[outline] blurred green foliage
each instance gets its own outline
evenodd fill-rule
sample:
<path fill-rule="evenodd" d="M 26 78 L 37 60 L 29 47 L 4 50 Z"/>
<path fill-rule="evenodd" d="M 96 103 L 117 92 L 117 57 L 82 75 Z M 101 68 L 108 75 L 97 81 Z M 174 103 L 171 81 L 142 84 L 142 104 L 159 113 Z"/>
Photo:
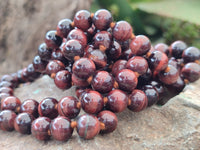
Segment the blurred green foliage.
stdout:
<path fill-rule="evenodd" d="M 188 45 L 192 45 L 200 48 L 200 0 L 94 0 L 92 7 L 93 12 L 100 8 L 105 8 L 111 11 L 115 20 L 125 20 L 129 22 L 133 26 L 135 34 L 144 34 L 149 36 L 154 43 L 160 42 L 165 42 L 169 44 L 176 40 L 184 40 Z"/>

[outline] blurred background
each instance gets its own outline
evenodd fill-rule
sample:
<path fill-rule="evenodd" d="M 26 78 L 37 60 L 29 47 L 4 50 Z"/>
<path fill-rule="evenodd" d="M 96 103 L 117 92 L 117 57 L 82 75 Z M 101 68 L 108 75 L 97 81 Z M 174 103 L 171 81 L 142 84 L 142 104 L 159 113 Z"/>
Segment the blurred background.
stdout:
<path fill-rule="evenodd" d="M 32 62 L 33 57 L 37 54 L 38 45 L 44 41 L 45 33 L 49 30 L 56 29 L 57 22 L 64 18 L 68 18 L 73 19 L 74 14 L 81 9 L 86 9 L 94 12 L 101 8 L 105 8 L 111 11 L 115 20 L 115 21 L 124 20 L 130 22 L 133 27 L 135 34 L 144 34 L 150 37 L 153 44 L 164 42 L 169 44 L 176 40 L 184 40 L 188 45 L 192 45 L 200 48 L 200 0 L 56 0 L 58 1 L 52 0 L 45 1 L 39 0 L 35 1 L 25 0 L 16 0 L 18 1 L 8 0 L 5 1 L 1 0 L 0 3 L 0 74 L 11 73 L 25 67 Z"/>

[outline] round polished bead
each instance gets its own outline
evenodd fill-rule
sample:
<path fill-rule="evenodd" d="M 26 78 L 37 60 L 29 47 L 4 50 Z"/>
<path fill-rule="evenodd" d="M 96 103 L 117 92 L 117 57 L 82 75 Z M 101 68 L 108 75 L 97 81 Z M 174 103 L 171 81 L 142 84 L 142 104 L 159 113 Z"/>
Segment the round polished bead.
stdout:
<path fill-rule="evenodd" d="M 159 95 L 159 101 L 163 99 L 165 95 L 166 92 L 164 87 L 162 83 L 152 80 L 149 84 L 151 85 L 155 88 Z"/>
<path fill-rule="evenodd" d="M 126 65 L 126 68 L 138 73 L 141 75 L 146 73 L 148 69 L 148 62 L 143 57 L 137 56 L 135 56 L 130 59 L 128 61 Z"/>
<path fill-rule="evenodd" d="M 99 48 L 101 47 L 99 46 L 103 46 L 107 49 L 109 49 L 111 45 L 111 34 L 109 32 L 105 31 L 99 31 L 101 32 L 97 32 L 94 37 L 93 40 L 94 44 L 94 48 L 98 49 Z"/>
<path fill-rule="evenodd" d="M 30 114 L 35 118 L 37 118 L 39 116 L 38 111 L 38 106 L 39 104 L 36 100 L 32 99 L 28 99 L 26 100 L 21 104 L 20 109 L 21 112 L 25 112 Z"/>
<path fill-rule="evenodd" d="M 90 90 L 91 91 L 86 92 L 81 98 L 81 105 L 83 110 L 87 113 L 92 114 L 96 114 L 102 110 L 104 105 L 104 102 L 102 97 L 100 93 L 99 92 Z"/>
<path fill-rule="evenodd" d="M 111 23 L 113 19 L 111 14 L 108 10 L 104 9 L 99 9 L 101 10 L 96 11 L 93 17 L 93 23 L 98 30 L 107 30 L 109 28 L 110 24 Z"/>
<path fill-rule="evenodd" d="M 89 85 L 89 81 L 88 83 L 87 79 L 83 79 L 79 78 L 74 74 L 72 74 L 72 80 L 73 84 L 79 87 L 88 87 Z"/>
<path fill-rule="evenodd" d="M 187 47 L 186 43 L 183 42 L 183 41 L 176 41 L 172 43 L 169 50 L 170 50 L 171 55 L 177 59 L 182 57 L 183 50 L 184 51 Z"/>
<path fill-rule="evenodd" d="M 3 99 L 5 99 L 7 97 L 12 96 L 8 93 L 0 93 L 0 105 L 2 103 Z"/>
<path fill-rule="evenodd" d="M 91 59 L 85 58 L 80 58 L 79 60 L 75 61 L 74 65 L 73 63 L 72 71 L 76 76 L 82 79 L 86 79 L 95 73 L 96 69 L 96 67 L 94 63 Z"/>
<path fill-rule="evenodd" d="M 42 60 L 47 61 L 49 61 L 51 58 L 52 49 L 49 49 L 46 44 L 47 43 L 43 43 L 39 45 L 38 50 L 38 54 Z"/>
<path fill-rule="evenodd" d="M 93 138 L 99 133 L 100 129 L 100 123 L 96 117 L 92 115 L 86 114 L 83 115 L 78 118 L 77 125 L 77 132 L 79 136 L 85 139 L 91 139 Z"/>
<path fill-rule="evenodd" d="M 49 140 L 50 138 L 50 126 L 51 120 L 49 118 L 45 117 L 40 117 L 38 118 L 32 122 L 31 128 L 31 132 L 33 136 L 39 140 Z"/>
<path fill-rule="evenodd" d="M 85 47 L 87 44 L 87 37 L 83 31 L 79 29 L 74 29 L 71 31 L 70 32 L 67 37 L 67 40 L 72 40 L 73 39 L 79 41 L 82 46 Z"/>
<path fill-rule="evenodd" d="M 200 50 L 198 48 L 194 47 L 189 47 L 183 51 L 182 57 L 184 61 L 184 63 L 192 62 L 199 61 L 200 59 Z"/>
<path fill-rule="evenodd" d="M 86 10 L 81 10 L 77 12 L 74 17 L 74 23 L 76 27 L 84 31 L 85 31 L 90 28 L 92 24 L 92 20 L 90 12 Z"/>
<path fill-rule="evenodd" d="M 190 62 L 190 63 L 185 64 L 181 71 L 181 73 L 185 79 L 190 80 L 188 81 L 193 82 L 199 79 L 200 77 L 200 65 L 195 63 Z"/>
<path fill-rule="evenodd" d="M 2 93 L 6 93 L 10 95 L 13 95 L 13 89 L 12 89 L 8 87 L 1 87 L 0 90 L 0 95 Z"/>
<path fill-rule="evenodd" d="M 134 112 L 138 112 L 141 111 L 147 107 L 148 102 L 147 97 L 143 91 L 135 89 L 135 91 L 134 89 L 130 95 L 129 94 L 129 99 L 131 103 L 130 104 L 129 106 L 128 104 L 128 109 L 129 109 Z"/>
<path fill-rule="evenodd" d="M 54 82 L 57 87 L 61 89 L 68 89 L 72 86 L 71 73 L 70 72 L 66 70 L 62 70 L 62 71 L 57 72 L 55 78 L 54 77 Z"/>
<path fill-rule="evenodd" d="M 70 61 L 74 61 L 74 57 L 77 56 L 81 56 L 79 57 L 83 56 L 84 51 L 83 46 L 78 40 L 76 40 L 72 39 L 72 40 L 67 41 L 65 44 L 63 49 L 62 50 L 63 53 L 65 58 Z"/>
<path fill-rule="evenodd" d="M 168 90 L 171 92 L 176 94 L 181 92 L 184 88 L 185 87 L 185 83 L 183 79 L 179 76 L 176 82 L 172 84 L 169 86 L 167 86 Z"/>
<path fill-rule="evenodd" d="M 110 74 L 106 71 L 98 71 L 93 78 L 91 84 L 92 88 L 97 91 L 101 93 L 107 93 L 111 91 L 113 87 L 114 83 L 114 79 L 111 74 Z"/>
<path fill-rule="evenodd" d="M 139 75 L 138 82 L 138 86 L 140 87 L 148 83 L 152 78 L 152 72 L 150 68 L 148 68 L 147 72 L 144 74 L 140 76 Z"/>
<path fill-rule="evenodd" d="M 31 134 L 31 125 L 33 120 L 35 119 L 31 114 L 27 113 L 19 113 L 21 114 L 17 114 L 19 115 L 15 118 L 14 125 L 15 130 L 21 133 L 22 134 Z"/>
<path fill-rule="evenodd" d="M 73 132 L 73 128 L 71 128 L 71 120 L 66 117 L 62 116 L 60 116 L 56 118 L 51 122 L 50 128 L 51 130 L 51 134 L 53 138 L 59 141 L 66 141 L 71 137 Z"/>
<path fill-rule="evenodd" d="M 146 36 L 142 35 L 137 35 L 130 43 L 130 49 L 132 50 L 133 54 L 138 55 L 145 55 L 151 48 L 151 43 L 150 41 Z"/>
<path fill-rule="evenodd" d="M 154 51 L 153 54 L 152 52 L 148 59 L 148 61 L 150 69 L 153 69 L 151 70 L 159 72 L 161 71 L 165 69 L 166 69 L 166 68 L 168 64 L 168 58 L 166 54 L 162 52 L 158 51 Z"/>
<path fill-rule="evenodd" d="M 57 35 L 63 38 L 66 38 L 68 34 L 72 29 L 71 23 L 73 22 L 69 19 L 63 19 L 61 20 L 60 20 L 57 26 Z"/>
<path fill-rule="evenodd" d="M 60 61 L 66 65 L 68 64 L 68 60 L 65 58 L 61 50 L 62 49 L 57 49 L 57 50 L 52 52 L 51 57 L 52 60 L 59 60 Z"/>
<path fill-rule="evenodd" d="M 80 111 L 80 106 L 77 104 L 80 103 L 75 97 L 71 96 L 67 96 L 63 98 L 59 101 L 58 106 L 58 111 L 59 115 L 67 117 L 71 119 L 77 117 Z"/>
<path fill-rule="evenodd" d="M 33 64 L 35 71 L 40 72 L 41 72 L 41 73 L 45 71 L 47 63 L 47 62 L 42 60 L 40 57 L 40 55 L 39 57 L 38 55 L 34 57 L 33 61 L 32 65 Z"/>
<path fill-rule="evenodd" d="M 45 42 L 48 48 L 53 48 L 51 49 L 57 48 L 61 45 L 62 41 L 62 38 L 56 35 L 56 31 L 54 30 L 50 30 L 52 31 L 48 31 L 46 34 L 45 38 Z"/>
<path fill-rule="evenodd" d="M 135 73 L 132 71 L 128 69 L 123 69 L 117 73 L 116 78 L 115 78 L 117 82 L 119 85 L 119 87 L 121 90 L 130 91 L 134 90 L 136 88 L 138 81 L 138 79 Z"/>
<path fill-rule="evenodd" d="M 0 112 L 0 129 L 6 131 L 10 131 L 14 130 L 14 121 L 16 117 L 16 115 L 13 111 L 9 110 L 4 110 Z"/>
<path fill-rule="evenodd" d="M 98 115 L 98 117 L 97 115 L 99 121 L 103 123 L 105 126 L 105 128 L 99 132 L 104 133 L 110 133 L 114 131 L 117 127 L 118 121 L 117 117 L 114 113 L 110 111 L 104 110 L 105 111 L 101 111 Z"/>
<path fill-rule="evenodd" d="M 132 34 L 133 31 L 131 26 L 128 22 L 124 21 L 120 21 L 116 23 L 113 29 L 113 35 L 116 40 L 121 41 L 125 41 L 131 38 Z"/>
<path fill-rule="evenodd" d="M 61 61 L 57 60 L 53 60 L 49 61 L 49 62 L 46 67 L 46 73 L 51 76 L 53 73 L 55 75 L 57 72 L 65 69 L 65 66 Z"/>
<path fill-rule="evenodd" d="M 109 59 L 112 60 L 116 60 L 120 57 L 122 52 L 120 44 L 117 42 L 115 40 L 111 46 L 111 48 L 106 51 L 106 53 Z"/>
<path fill-rule="evenodd" d="M 19 110 L 21 103 L 21 102 L 17 97 L 13 96 L 8 96 L 10 97 L 7 97 L 1 101 L 1 110 L 10 110 L 14 111 L 19 112 L 18 108 Z"/>
<path fill-rule="evenodd" d="M 12 76 L 13 75 L 4 75 L 0 78 L 0 82 L 5 81 L 9 82 L 15 85 L 17 82 L 17 78 Z"/>
<path fill-rule="evenodd" d="M 153 104 L 157 103 L 157 102 L 159 99 L 159 95 L 156 89 L 151 85 L 146 85 L 142 87 L 142 91 L 144 91 L 144 92 L 147 97 L 148 102 L 148 106 L 152 106 Z"/>
<path fill-rule="evenodd" d="M 106 107 L 113 112 L 117 113 L 120 112 L 124 111 L 126 108 L 128 104 L 128 98 L 126 94 L 122 91 L 118 89 L 114 89 L 116 90 L 112 90 L 111 93 L 110 91 L 107 97 L 108 101 L 106 104 Z"/>
<path fill-rule="evenodd" d="M 50 98 L 46 98 L 42 100 L 39 104 L 38 108 L 38 112 L 40 116 L 44 116 L 49 118 L 52 119 L 56 118 L 58 115 L 57 107 L 58 101 L 56 99 L 49 97 Z"/>
<path fill-rule="evenodd" d="M 0 88 L 5 87 L 13 88 L 13 84 L 11 82 L 5 81 L 1 81 L 0 84 Z"/>
<path fill-rule="evenodd" d="M 35 71 L 35 69 L 32 63 L 28 65 L 27 68 L 27 73 L 28 79 L 29 81 L 33 81 L 39 77 L 40 75 L 40 73 Z"/>
<path fill-rule="evenodd" d="M 119 71 L 123 69 L 127 69 L 126 68 L 127 61 L 125 60 L 119 60 L 115 62 L 112 68 L 112 75 L 115 76 L 116 76 Z"/>
<path fill-rule="evenodd" d="M 164 53 L 168 56 L 169 54 L 169 49 L 168 45 L 167 45 L 164 43 L 159 43 L 154 46 L 155 51 L 160 51 Z"/>

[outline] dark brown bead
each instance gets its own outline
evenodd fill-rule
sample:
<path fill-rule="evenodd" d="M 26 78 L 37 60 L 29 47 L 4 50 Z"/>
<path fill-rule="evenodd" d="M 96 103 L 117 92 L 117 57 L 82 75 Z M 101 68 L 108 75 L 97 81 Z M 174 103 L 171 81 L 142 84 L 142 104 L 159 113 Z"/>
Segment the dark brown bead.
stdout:
<path fill-rule="evenodd" d="M 60 61 L 66 65 L 68 65 L 68 61 L 64 56 L 61 50 L 60 49 L 56 49 L 58 50 L 52 52 L 51 57 L 52 60 L 59 60 Z"/>
<path fill-rule="evenodd" d="M 107 10 L 105 9 L 101 9 L 97 11 L 96 11 L 93 17 L 93 23 L 98 30 L 107 30 L 109 28 L 110 24 L 112 21 L 113 20 L 112 17 L 111 13 Z"/>
<path fill-rule="evenodd" d="M 79 41 L 82 46 L 85 47 L 87 44 L 87 37 L 83 31 L 79 29 L 74 29 L 71 31 L 70 32 L 67 37 L 67 40 L 73 40 L 71 39 Z"/>
<path fill-rule="evenodd" d="M 154 51 L 153 54 L 152 52 L 148 59 L 148 61 L 150 69 L 153 69 L 151 70 L 159 72 L 161 71 L 165 69 L 166 69 L 166 68 L 168 64 L 168 58 L 166 54 L 162 52 L 158 51 Z"/>
<path fill-rule="evenodd" d="M 40 73 L 35 71 L 33 64 L 32 63 L 28 65 L 27 69 L 27 73 L 28 79 L 29 81 L 33 81 L 39 77 L 40 75 Z"/>
<path fill-rule="evenodd" d="M 151 43 L 150 41 L 146 36 L 142 35 L 137 35 L 130 43 L 130 49 L 132 50 L 133 54 L 138 55 L 145 55 L 151 48 Z"/>
<path fill-rule="evenodd" d="M 51 134 L 53 138 L 59 141 L 65 141 L 69 139 L 72 135 L 73 131 L 73 128 L 71 128 L 71 120 L 63 116 L 60 116 L 56 118 L 51 122 L 50 128 L 51 130 Z"/>
<path fill-rule="evenodd" d="M 128 69 L 122 69 L 122 70 L 118 72 L 115 78 L 118 84 L 119 84 L 119 88 L 126 91 L 131 91 L 135 89 L 137 85 L 138 81 L 138 79 L 135 73 L 132 71 Z"/>
<path fill-rule="evenodd" d="M 38 112 L 40 116 L 44 116 L 49 118 L 52 119 L 56 118 L 58 115 L 57 107 L 58 101 L 56 99 L 49 97 L 50 98 L 46 98 L 42 100 L 39 104 L 38 108 Z"/>
<path fill-rule="evenodd" d="M 128 22 L 124 21 L 120 21 L 116 23 L 113 29 L 113 35 L 115 39 L 121 41 L 125 41 L 131 38 L 132 34 L 133 31 L 131 26 Z"/>
<path fill-rule="evenodd" d="M 38 54 L 42 60 L 47 61 L 49 61 L 51 57 L 52 49 L 47 48 L 47 47 L 46 43 L 43 43 L 39 45 L 38 50 Z"/>
<path fill-rule="evenodd" d="M 6 93 L 10 95 L 13 95 L 13 89 L 12 89 L 8 87 L 1 87 L 0 90 L 0 95 L 2 93 Z"/>
<path fill-rule="evenodd" d="M 84 31 L 85 31 L 90 28 L 92 24 L 92 20 L 90 12 L 86 10 L 81 10 L 77 12 L 74 17 L 74 23 L 76 27 Z"/>
<path fill-rule="evenodd" d="M 159 101 L 163 99 L 165 95 L 166 92 L 164 87 L 162 83 L 155 81 L 151 81 L 149 84 L 153 86 L 157 91 L 159 95 Z"/>
<path fill-rule="evenodd" d="M 125 60 L 119 60 L 115 62 L 112 68 L 112 72 L 113 76 L 116 76 L 119 71 L 126 68 L 127 61 Z"/>
<path fill-rule="evenodd" d="M 71 23 L 73 22 L 69 19 L 63 19 L 61 20 L 60 20 L 57 26 L 57 35 L 63 38 L 66 38 L 68 34 L 72 29 Z"/>
<path fill-rule="evenodd" d="M 97 115 L 99 121 L 103 123 L 105 125 L 105 129 L 104 129 L 99 132 L 104 133 L 109 133 L 114 131 L 117 127 L 118 121 L 117 117 L 114 113 L 110 111 L 104 110 L 105 111 L 101 111 L 98 115 L 98 117 Z"/>
<path fill-rule="evenodd" d="M 126 68 L 138 73 L 141 75 L 146 73 L 148 69 L 148 62 L 143 57 L 137 56 L 135 56 L 130 59 L 128 61 L 126 65 Z"/>
<path fill-rule="evenodd" d="M 31 124 L 34 119 L 35 119 L 31 114 L 27 113 L 19 113 L 21 114 L 17 114 L 19 115 L 15 118 L 14 125 L 15 130 L 21 133 L 22 134 L 31 134 Z"/>
<path fill-rule="evenodd" d="M 160 51 L 164 53 L 168 56 L 169 56 L 169 49 L 168 45 L 167 45 L 164 43 L 159 43 L 154 46 L 155 51 Z"/>
<path fill-rule="evenodd" d="M 75 74 L 72 74 L 72 80 L 73 84 L 79 87 L 85 87 L 89 86 L 89 81 L 88 83 L 87 79 L 82 79 L 78 78 Z"/>
<path fill-rule="evenodd" d="M 38 118 L 32 122 L 31 131 L 32 135 L 39 140 L 49 140 L 50 138 L 50 126 L 51 120 L 49 118 L 45 117 L 40 117 Z"/>
<path fill-rule="evenodd" d="M 122 52 L 120 44 L 117 42 L 115 40 L 111 46 L 111 48 L 106 51 L 106 53 L 109 59 L 112 60 L 117 60 L 121 55 L 121 50 Z"/>
<path fill-rule="evenodd" d="M 13 88 L 13 84 L 11 82 L 5 81 L 1 81 L 0 84 L 0 88 L 5 87 Z"/>
<path fill-rule="evenodd" d="M 101 93 L 107 93 L 111 91 L 113 87 L 114 81 L 114 79 L 111 74 L 110 74 L 106 71 L 98 71 L 93 78 L 91 84 L 92 88 L 97 91 Z"/>
<path fill-rule="evenodd" d="M 143 90 L 145 94 L 146 94 L 148 102 L 148 106 L 152 106 L 153 104 L 157 103 L 159 99 L 159 95 L 156 89 L 151 85 L 146 85 L 142 87 L 142 92 Z"/>
<path fill-rule="evenodd" d="M 177 59 L 176 59 L 173 57 L 171 57 L 168 62 L 168 65 L 172 65 L 173 66 L 177 69 L 179 68 L 179 65 Z"/>
<path fill-rule="evenodd" d="M 179 76 L 176 82 L 172 84 L 167 86 L 168 90 L 173 93 L 177 94 L 181 92 L 184 88 L 185 87 L 185 83 L 183 79 Z"/>
<path fill-rule="evenodd" d="M 94 63 L 91 59 L 85 58 L 80 58 L 79 60 L 75 61 L 74 65 L 73 63 L 72 71 L 76 76 L 82 79 L 86 79 L 95 73 L 96 69 L 96 67 Z"/>
<path fill-rule="evenodd" d="M 31 99 L 28 99 L 26 100 L 21 104 L 20 109 L 21 112 L 25 112 L 30 114 L 35 118 L 37 118 L 39 116 L 38 111 L 38 107 L 39 103 L 35 100 Z"/>
<path fill-rule="evenodd" d="M 187 47 L 187 45 L 182 41 L 176 41 L 172 43 L 169 50 L 170 50 L 171 55 L 177 59 L 182 57 L 183 50 L 184 51 Z"/>
<path fill-rule="evenodd" d="M 131 49 L 126 49 L 128 50 L 123 51 L 121 57 L 121 59 L 127 60 L 127 61 L 134 56 L 136 55 L 132 53 L 134 52 L 131 51 Z"/>
<path fill-rule="evenodd" d="M 105 31 L 99 31 L 101 32 L 97 32 L 94 37 L 93 40 L 94 44 L 94 48 L 98 49 L 99 48 L 101 47 L 99 46 L 103 46 L 107 49 L 109 49 L 111 45 L 111 34 L 109 32 Z"/>
<path fill-rule="evenodd" d="M 124 111 L 126 108 L 128 104 L 128 98 L 126 94 L 122 91 L 118 89 L 114 89 L 116 90 L 112 90 L 111 93 L 110 91 L 107 97 L 108 98 L 108 102 L 106 103 L 106 107 L 113 112 L 117 113 L 120 112 Z"/>
<path fill-rule="evenodd" d="M 54 77 L 54 82 L 57 87 L 61 89 L 68 89 L 72 86 L 71 73 L 70 72 L 66 70 L 62 70 L 62 71 L 57 72 L 55 78 Z"/>
<path fill-rule="evenodd" d="M 130 40 L 125 40 L 127 41 L 116 41 L 120 44 L 122 51 L 128 50 L 126 49 L 129 49 Z"/>
<path fill-rule="evenodd" d="M 99 133 L 100 129 L 100 123 L 96 117 L 92 115 L 87 114 L 83 114 L 85 115 L 80 116 L 77 122 L 77 132 L 79 136 L 83 138 L 89 140 L 87 139 L 91 139 L 93 138 Z"/>
<path fill-rule="evenodd" d="M 53 60 L 49 61 L 49 62 L 46 67 L 46 73 L 51 76 L 52 74 L 56 75 L 55 74 L 60 71 L 65 69 L 65 66 L 61 61 L 57 60 Z"/>
<path fill-rule="evenodd" d="M 16 115 L 13 111 L 9 110 L 4 110 L 0 112 L 0 126 L 1 130 L 7 131 L 11 131 L 14 130 L 14 121 L 16 117 Z"/>
<path fill-rule="evenodd" d="M 105 67 L 106 67 L 107 63 L 107 58 L 106 54 L 101 51 L 97 49 L 94 50 L 89 53 L 88 53 L 87 57 L 91 59 L 95 64 L 97 69 L 101 69 Z"/>
<path fill-rule="evenodd" d="M 181 73 L 185 79 L 190 80 L 188 81 L 193 82 L 199 79 L 200 77 L 200 65 L 195 63 L 190 62 L 190 63 L 185 64 L 181 71 Z"/>
<path fill-rule="evenodd" d="M 74 61 L 74 57 L 77 56 L 78 56 L 82 57 L 84 53 L 83 45 L 77 40 L 73 40 L 75 39 L 71 40 L 70 40 L 66 42 L 63 49 L 62 50 L 63 53 L 65 58 L 70 61 Z"/>
<path fill-rule="evenodd" d="M 140 76 L 139 75 L 138 82 L 138 86 L 140 87 L 148 83 L 152 78 L 152 71 L 148 68 L 147 72 L 144 74 Z"/>
<path fill-rule="evenodd" d="M 184 61 L 184 63 L 192 62 L 199 61 L 200 59 L 200 50 L 198 48 L 194 47 L 189 47 L 183 51 L 182 56 L 182 57 Z"/>
<path fill-rule="evenodd" d="M 39 57 L 38 55 L 34 57 L 33 61 L 33 65 L 36 72 L 40 72 L 40 73 L 44 72 L 46 68 L 47 62 L 42 60 L 40 57 L 40 55 Z"/>
<path fill-rule="evenodd" d="M 58 106 L 58 111 L 59 115 L 64 116 L 65 116 L 71 119 L 77 117 L 80 111 L 80 106 L 78 106 L 79 101 L 74 97 L 72 96 L 67 96 L 63 98 L 59 101 Z"/>
<path fill-rule="evenodd" d="M 83 110 L 87 113 L 92 114 L 96 114 L 102 110 L 104 105 L 104 102 L 102 97 L 100 93 L 99 92 L 90 90 L 91 91 L 86 92 L 81 98 L 81 105 Z"/>
<path fill-rule="evenodd" d="M 46 34 L 45 38 L 45 42 L 48 48 L 52 48 L 52 49 L 56 48 L 60 48 L 58 47 L 60 46 L 62 42 L 62 38 L 56 35 L 56 31 L 55 30 L 51 30 L 52 31 L 48 31 Z"/>
<path fill-rule="evenodd" d="M 18 108 L 20 108 L 21 102 L 17 97 L 13 96 L 8 96 L 10 97 L 7 97 L 1 101 L 1 110 L 10 110 L 18 112 Z"/>
<path fill-rule="evenodd" d="M 130 104 L 129 106 L 128 104 L 128 109 L 129 109 L 134 112 L 138 112 L 141 111 L 147 107 L 148 102 L 147 97 L 143 91 L 135 89 L 135 91 L 134 89 L 130 95 L 129 94 L 129 99 L 131 103 Z"/>
<path fill-rule="evenodd" d="M 170 65 L 168 65 L 168 69 L 169 71 L 164 70 L 159 73 L 158 76 L 161 82 L 165 84 L 169 84 L 168 85 L 172 84 L 176 82 L 179 76 L 179 74 L 178 70 L 174 67 Z"/>

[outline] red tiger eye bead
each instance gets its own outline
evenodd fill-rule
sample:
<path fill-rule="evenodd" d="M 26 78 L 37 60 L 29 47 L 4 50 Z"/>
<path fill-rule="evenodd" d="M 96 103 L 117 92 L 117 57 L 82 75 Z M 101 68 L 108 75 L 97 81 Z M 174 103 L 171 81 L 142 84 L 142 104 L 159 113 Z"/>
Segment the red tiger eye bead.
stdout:
<path fill-rule="evenodd" d="M 69 19 L 63 19 L 61 20 L 60 20 L 57 26 L 57 35 L 63 38 L 66 38 L 68 34 L 72 29 L 71 23 L 73 22 Z"/>
<path fill-rule="evenodd" d="M 104 103 L 103 99 L 100 93 L 99 92 L 90 90 L 91 91 L 86 92 L 81 98 L 81 105 L 83 110 L 87 113 L 91 114 L 95 114 L 99 112 L 103 109 Z"/>
<path fill-rule="evenodd" d="M 39 115 L 42 116 L 49 117 L 47 118 L 53 119 L 58 116 L 57 106 L 58 102 L 56 99 L 52 98 L 48 97 L 50 98 L 46 98 L 42 100 L 39 104 L 38 109 Z"/>
<path fill-rule="evenodd" d="M 120 44 L 117 42 L 115 40 L 111 46 L 111 48 L 106 51 L 106 53 L 109 59 L 112 60 L 116 60 L 121 56 L 121 52 L 122 52 Z"/>
<path fill-rule="evenodd" d="M 129 44 L 131 51 L 132 49 L 133 54 L 138 55 L 145 55 L 151 48 L 151 44 L 150 40 L 145 36 L 143 35 L 139 35 L 135 37 L 130 43 L 130 46 Z"/>
<path fill-rule="evenodd" d="M 72 74 L 72 80 L 73 84 L 79 87 L 88 87 L 89 85 L 88 81 L 86 80 L 88 79 L 83 79 L 79 78 L 74 74 Z"/>
<path fill-rule="evenodd" d="M 131 102 L 129 106 L 128 104 L 128 109 L 129 109 L 134 112 L 138 112 L 146 108 L 148 103 L 147 97 L 143 91 L 139 90 L 133 90 L 131 94 L 129 96 L 130 102 Z"/>
<path fill-rule="evenodd" d="M 21 112 L 25 112 L 30 114 L 34 117 L 37 118 L 39 116 L 38 111 L 38 107 L 39 103 L 35 100 L 31 99 L 28 99 L 26 100 L 21 104 L 20 109 Z"/>
<path fill-rule="evenodd" d="M 99 133 L 100 129 L 100 123 L 96 117 L 92 115 L 86 114 L 83 115 L 78 118 L 77 125 L 77 132 L 79 136 L 85 139 L 91 139 L 93 138 Z"/>
<path fill-rule="evenodd" d="M 61 61 L 57 60 L 52 60 L 51 62 L 50 60 L 46 67 L 46 73 L 51 76 L 53 73 L 54 75 L 54 77 L 57 72 L 65 69 L 65 66 Z"/>
<path fill-rule="evenodd" d="M 61 45 L 62 41 L 62 38 L 56 35 L 56 31 L 54 30 L 50 30 L 52 31 L 48 31 L 46 34 L 45 38 L 45 42 L 48 48 L 53 48 L 51 49 L 57 48 Z"/>
<path fill-rule="evenodd" d="M 1 130 L 8 131 L 12 131 L 14 128 L 14 121 L 16 117 L 16 115 L 13 111 L 9 110 L 4 110 L 0 112 L 0 126 Z"/>
<path fill-rule="evenodd" d="M 51 123 L 50 127 L 52 136 L 53 138 L 59 141 L 65 141 L 69 139 L 72 135 L 73 131 L 73 128 L 71 128 L 71 120 L 65 117 L 61 116 L 60 116 L 56 118 L 51 122 Z"/>
<path fill-rule="evenodd" d="M 138 81 L 138 79 L 135 73 L 132 71 L 128 69 L 122 69 L 122 70 L 118 72 L 115 78 L 118 84 L 119 84 L 119 88 L 126 91 L 131 91 L 136 88 Z"/>
<path fill-rule="evenodd" d="M 76 40 L 79 41 L 82 46 L 85 47 L 87 44 L 87 37 L 83 31 L 79 29 L 72 29 L 74 30 L 70 31 L 69 35 L 68 33 L 67 39 L 68 41 L 74 39 L 72 40 Z"/>
<path fill-rule="evenodd" d="M 4 99 L 3 100 L 1 103 L 1 110 L 10 110 L 18 112 L 18 108 L 20 108 L 21 102 L 17 97 L 13 96 L 8 96 L 10 97 L 7 97 Z"/>
<path fill-rule="evenodd" d="M 59 101 L 58 106 L 58 111 L 59 115 L 64 116 L 65 116 L 71 119 L 76 117 L 76 115 L 77 117 L 80 111 L 80 106 L 77 104 L 80 103 L 75 97 L 71 96 L 67 96 L 63 98 Z"/>
<path fill-rule="evenodd" d="M 176 58 L 176 59 L 181 58 L 183 52 L 187 47 L 187 45 L 182 41 L 177 41 L 173 42 L 170 46 L 170 49 L 169 49 L 172 56 Z"/>
<path fill-rule="evenodd" d="M 112 72 L 113 76 L 116 76 L 119 71 L 123 69 L 127 69 L 126 68 L 127 61 L 125 60 L 119 60 L 115 62 L 112 68 Z"/>
<path fill-rule="evenodd" d="M 117 127 L 118 121 L 117 117 L 114 113 L 110 111 L 104 110 L 105 111 L 101 111 L 98 115 L 98 117 L 97 115 L 99 121 L 103 123 L 105 125 L 105 129 L 104 129 L 99 132 L 104 133 L 109 133 L 114 131 Z"/>
<path fill-rule="evenodd" d="M 184 63 L 192 62 L 199 61 L 200 59 L 200 50 L 198 48 L 194 47 L 189 47 L 183 51 L 182 56 L 182 57 L 184 61 Z"/>
<path fill-rule="evenodd" d="M 12 96 L 8 93 L 0 93 L 0 104 L 3 102 L 1 101 L 7 97 Z"/>
<path fill-rule="evenodd" d="M 13 88 L 13 84 L 11 82 L 5 81 L 1 81 L 0 84 L 0 88 L 5 87 Z"/>
<path fill-rule="evenodd" d="M 128 98 L 126 94 L 123 91 L 116 89 L 114 90 L 113 90 L 110 92 L 109 93 L 107 97 L 108 101 L 106 104 L 106 107 L 113 112 L 117 113 L 120 112 L 124 111 L 126 108 L 128 104 Z"/>
<path fill-rule="evenodd" d="M 39 140 L 49 140 L 50 138 L 50 126 L 51 120 L 49 118 L 45 117 L 40 117 L 38 118 L 32 122 L 31 131 L 32 135 Z"/>
<path fill-rule="evenodd" d="M 0 89 L 0 93 L 6 93 L 10 95 L 13 95 L 13 90 L 11 88 L 7 87 L 3 87 L 1 88 Z"/>
<path fill-rule="evenodd" d="M 42 60 L 40 57 L 41 56 L 36 55 L 38 56 L 35 56 L 33 60 L 33 64 L 35 71 L 40 72 L 40 73 L 44 72 L 46 68 L 47 62 Z"/>
<path fill-rule="evenodd" d="M 160 51 L 164 53 L 168 56 L 169 54 L 169 49 L 168 45 L 167 45 L 163 43 L 158 43 L 158 44 L 154 46 L 155 51 Z"/>
<path fill-rule="evenodd" d="M 131 38 L 132 34 L 133 31 L 131 26 L 128 22 L 124 21 L 120 21 L 116 23 L 113 29 L 113 35 L 116 40 L 121 41 L 125 41 Z"/>
<path fill-rule="evenodd" d="M 35 119 L 31 114 L 25 113 L 19 113 L 21 114 L 17 114 L 19 115 L 15 118 L 14 125 L 15 130 L 21 133 L 22 134 L 31 134 L 31 124 L 34 119 Z"/>
<path fill-rule="evenodd" d="M 97 49 L 101 46 L 103 46 L 107 49 L 110 48 L 111 44 L 111 34 L 109 32 L 105 31 L 99 31 L 101 32 L 97 32 L 94 37 L 93 40 L 94 44 L 94 48 L 98 48 Z"/>
<path fill-rule="evenodd" d="M 66 70 L 62 70 L 62 71 L 57 72 L 55 78 L 54 77 L 54 82 L 57 87 L 61 89 L 68 89 L 72 86 L 71 73 L 70 72 Z"/>
<path fill-rule="evenodd" d="M 38 50 L 38 54 L 42 60 L 47 61 L 49 61 L 51 57 L 52 49 L 51 49 L 47 47 L 46 43 L 43 43 L 39 45 Z"/>

